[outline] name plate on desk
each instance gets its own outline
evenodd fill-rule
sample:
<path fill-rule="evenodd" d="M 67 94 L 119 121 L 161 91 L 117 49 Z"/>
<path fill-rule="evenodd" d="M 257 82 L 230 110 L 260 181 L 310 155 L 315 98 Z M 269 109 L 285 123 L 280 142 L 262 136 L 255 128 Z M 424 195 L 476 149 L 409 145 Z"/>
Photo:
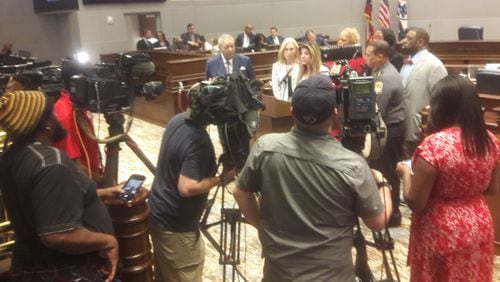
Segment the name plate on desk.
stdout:
<path fill-rule="evenodd" d="M 268 116 L 274 118 L 287 117 L 291 117 L 291 111 L 290 113 L 291 106 L 291 102 L 277 99 L 273 96 L 269 95 L 262 95 L 262 101 L 266 108 L 261 113 L 261 115 Z"/>

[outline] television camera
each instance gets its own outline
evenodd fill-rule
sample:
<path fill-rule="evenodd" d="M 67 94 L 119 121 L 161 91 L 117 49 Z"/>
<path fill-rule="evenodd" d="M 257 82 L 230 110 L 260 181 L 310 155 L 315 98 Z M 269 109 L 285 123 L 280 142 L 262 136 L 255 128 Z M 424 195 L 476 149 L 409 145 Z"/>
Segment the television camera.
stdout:
<path fill-rule="evenodd" d="M 201 118 L 209 123 L 217 125 L 221 142 L 223 149 L 222 161 L 225 168 L 237 167 L 241 169 L 243 166 L 249 151 L 249 140 L 256 132 L 258 121 L 258 110 L 265 108 L 260 99 L 260 89 L 262 82 L 258 80 L 251 80 L 246 78 L 245 74 L 241 73 L 218 78 L 211 83 L 203 82 L 196 84 L 189 90 L 190 112 L 191 117 Z"/>
<path fill-rule="evenodd" d="M 379 112 L 377 111 L 376 96 L 374 89 L 374 78 L 370 76 L 358 76 L 357 72 L 349 67 L 349 60 L 362 56 L 362 50 L 360 44 L 339 46 L 335 45 L 321 48 L 321 54 L 323 61 L 334 61 L 336 65 L 342 65 L 342 71 L 331 77 L 336 86 L 337 103 L 339 106 L 342 127 L 342 142 L 344 146 L 369 158 L 377 158 L 381 153 L 386 134 L 386 129 Z M 379 145 L 376 149 L 372 148 L 374 142 Z"/>
<path fill-rule="evenodd" d="M 153 81 L 145 82 L 145 80 L 153 75 L 155 71 L 155 66 L 148 54 L 139 52 L 122 53 L 115 63 L 104 63 L 93 66 L 83 65 L 73 61 L 63 61 L 62 66 L 64 72 L 67 68 L 69 72 L 78 74 L 71 77 L 70 89 L 71 100 L 76 108 L 85 109 L 97 113 L 110 113 L 130 111 L 135 96 L 142 96 L 149 100 L 153 99 L 158 96 L 163 92 L 163 83 L 159 81 Z"/>
<path fill-rule="evenodd" d="M 30 87 L 36 88 L 42 85 L 43 91 L 49 94 L 58 89 L 60 89 L 62 79 L 60 73 L 60 68 L 51 66 L 51 61 L 47 60 L 40 60 L 36 59 L 9 55 L 11 56 L 2 56 L 0 60 L 0 95 L 5 91 L 8 82 L 11 77 L 15 77 L 19 82 Z"/>

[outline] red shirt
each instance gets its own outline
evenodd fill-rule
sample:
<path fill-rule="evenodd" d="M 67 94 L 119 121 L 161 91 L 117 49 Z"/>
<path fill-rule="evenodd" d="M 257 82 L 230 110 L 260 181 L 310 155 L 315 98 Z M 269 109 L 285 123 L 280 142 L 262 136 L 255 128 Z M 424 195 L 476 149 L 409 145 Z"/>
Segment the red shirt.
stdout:
<path fill-rule="evenodd" d="M 67 137 L 54 145 L 56 147 L 66 152 L 71 159 L 80 158 L 82 164 L 86 167 L 88 167 L 87 155 L 90 162 L 90 167 L 92 171 L 99 171 L 100 167 L 100 159 L 98 145 L 96 142 L 86 135 L 84 131 L 78 128 L 75 122 L 72 103 L 68 92 L 62 89 L 61 95 L 54 105 L 54 112 L 62 126 L 67 130 Z M 84 119 L 88 126 L 93 131 L 93 126 L 91 116 L 91 114 L 87 111 L 78 110 L 84 118 Z M 81 141 L 79 136 L 79 134 L 81 137 Z"/>

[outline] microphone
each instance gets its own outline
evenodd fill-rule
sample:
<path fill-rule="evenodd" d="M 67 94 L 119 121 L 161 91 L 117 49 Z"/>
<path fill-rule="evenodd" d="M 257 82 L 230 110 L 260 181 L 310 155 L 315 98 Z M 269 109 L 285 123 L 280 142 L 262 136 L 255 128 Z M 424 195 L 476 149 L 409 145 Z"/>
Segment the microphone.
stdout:
<path fill-rule="evenodd" d="M 240 74 L 245 78 L 247 78 L 247 72 L 245 67 L 243 66 L 241 66 L 239 72 L 240 70 Z"/>

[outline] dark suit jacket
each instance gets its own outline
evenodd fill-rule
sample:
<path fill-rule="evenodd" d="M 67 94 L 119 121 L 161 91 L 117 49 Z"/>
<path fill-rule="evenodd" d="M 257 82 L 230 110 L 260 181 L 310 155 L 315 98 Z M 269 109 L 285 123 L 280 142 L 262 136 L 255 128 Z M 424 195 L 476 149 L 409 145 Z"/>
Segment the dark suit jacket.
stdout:
<path fill-rule="evenodd" d="M 136 47 L 137 50 L 152 50 L 153 48 L 153 44 L 148 41 L 144 38 L 142 38 L 137 42 Z"/>
<path fill-rule="evenodd" d="M 181 34 L 181 37 L 183 44 L 187 45 L 189 40 L 190 41 L 191 41 L 190 34 L 187 32 Z M 194 33 L 194 41 L 198 41 L 201 37 L 201 35 L 196 33 Z"/>
<path fill-rule="evenodd" d="M 235 46 L 238 47 L 243 47 L 244 35 L 244 33 L 240 33 L 242 34 L 238 34 L 235 40 Z M 253 46 L 255 43 L 255 36 L 252 32 L 249 37 L 250 46 Z"/>
<path fill-rule="evenodd" d="M 270 45 L 274 45 L 274 41 L 272 36 L 270 35 L 266 38 L 266 42 Z M 278 34 L 279 44 L 281 45 L 284 39 L 284 37 L 279 35 Z"/>
<path fill-rule="evenodd" d="M 205 70 L 205 78 L 207 79 L 226 75 L 226 69 L 223 62 L 222 55 L 218 55 L 208 59 L 206 63 Z M 247 75 L 247 77 L 251 79 L 255 79 L 255 75 L 251 61 L 249 57 L 239 54 L 235 54 L 233 58 L 233 64 L 232 69 L 233 73 L 237 73 L 240 71 L 241 67 L 245 67 Z"/>

